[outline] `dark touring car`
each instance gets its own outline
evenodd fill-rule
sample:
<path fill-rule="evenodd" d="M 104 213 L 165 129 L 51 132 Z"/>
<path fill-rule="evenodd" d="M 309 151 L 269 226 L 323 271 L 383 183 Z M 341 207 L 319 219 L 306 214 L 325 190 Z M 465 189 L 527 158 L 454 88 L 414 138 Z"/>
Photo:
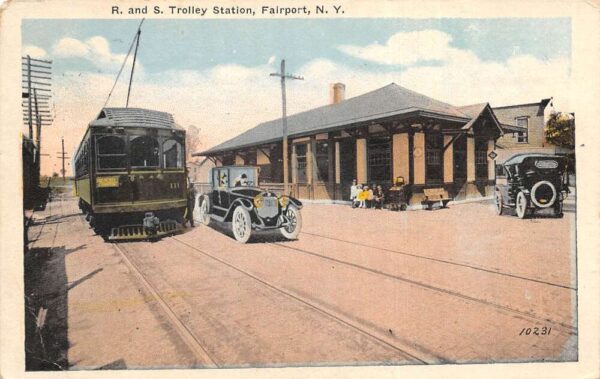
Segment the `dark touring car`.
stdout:
<path fill-rule="evenodd" d="M 207 225 L 213 220 L 224 222 L 231 222 L 231 226 L 234 236 L 238 242 L 245 243 L 249 240 L 253 230 L 261 230 L 278 229 L 283 236 L 288 239 L 295 239 L 299 235 L 302 225 L 302 219 L 300 211 L 302 205 L 300 201 L 292 197 L 284 195 L 279 196 L 273 192 L 261 189 L 257 186 L 258 168 L 247 166 L 227 166 L 213 168 L 209 174 L 210 190 L 197 196 L 194 218 Z"/>
<path fill-rule="evenodd" d="M 563 217 L 562 205 L 569 192 L 568 187 L 566 169 L 566 158 L 561 156 L 542 154 L 519 154 L 510 158 L 501 165 L 497 174 L 495 196 L 497 211 L 500 216 L 508 208 L 514 208 L 517 216 L 522 219 L 533 214 L 536 210 L 551 209 L 556 217 Z"/>

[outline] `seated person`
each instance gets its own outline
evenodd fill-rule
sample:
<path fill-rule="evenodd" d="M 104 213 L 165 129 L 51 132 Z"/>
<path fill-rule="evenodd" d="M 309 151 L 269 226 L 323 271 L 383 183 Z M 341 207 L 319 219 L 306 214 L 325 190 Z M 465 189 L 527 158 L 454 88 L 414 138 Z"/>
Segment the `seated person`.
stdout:
<path fill-rule="evenodd" d="M 383 208 L 384 200 L 385 197 L 381 185 L 378 185 L 375 190 L 373 194 L 374 194 L 374 198 L 373 202 L 376 209 L 381 209 Z"/>
<path fill-rule="evenodd" d="M 244 186 L 248 186 L 248 182 L 247 175 L 244 173 L 243 173 L 234 180 L 234 186 L 237 187 Z"/>

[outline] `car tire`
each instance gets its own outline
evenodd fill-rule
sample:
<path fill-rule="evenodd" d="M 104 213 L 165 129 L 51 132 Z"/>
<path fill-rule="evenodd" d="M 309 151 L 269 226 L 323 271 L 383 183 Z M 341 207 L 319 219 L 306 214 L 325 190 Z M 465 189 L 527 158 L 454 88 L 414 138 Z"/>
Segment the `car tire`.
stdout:
<path fill-rule="evenodd" d="M 496 193 L 495 200 L 496 207 L 496 211 L 498 215 L 502 215 L 504 212 L 504 205 L 503 201 L 502 196 L 500 193 Z"/>
<path fill-rule="evenodd" d="M 300 211 L 296 207 L 289 205 L 286 211 L 286 215 L 292 223 L 292 225 L 288 227 L 284 227 L 280 229 L 281 234 L 287 239 L 292 240 L 297 238 L 301 230 L 302 226 L 302 217 Z"/>
<path fill-rule="evenodd" d="M 521 219 L 523 219 L 527 217 L 528 213 L 528 201 L 526 196 L 524 192 L 523 193 L 522 191 L 517 194 L 515 208 L 517 216 Z"/>
<path fill-rule="evenodd" d="M 236 240 L 240 243 L 246 243 L 250 238 L 252 230 L 251 222 L 251 218 L 249 212 L 242 206 L 237 206 L 234 211 L 232 218 L 232 231 Z"/>
<path fill-rule="evenodd" d="M 210 200 L 207 195 L 203 195 L 198 197 L 197 202 L 197 207 L 195 207 L 198 211 L 193 213 L 198 213 L 193 215 L 194 220 L 199 222 L 207 226 L 211 223 L 210 212 Z"/>
<path fill-rule="evenodd" d="M 557 218 L 561 218 L 564 216 L 563 211 L 563 205 L 562 201 L 558 200 L 556 200 L 556 204 L 554 206 L 554 216 Z"/>

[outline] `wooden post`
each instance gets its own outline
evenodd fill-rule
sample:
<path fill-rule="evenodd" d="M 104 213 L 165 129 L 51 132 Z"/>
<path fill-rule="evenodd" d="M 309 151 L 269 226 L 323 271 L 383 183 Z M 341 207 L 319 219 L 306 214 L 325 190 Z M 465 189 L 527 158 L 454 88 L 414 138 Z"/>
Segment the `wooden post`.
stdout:
<path fill-rule="evenodd" d="M 356 170 L 357 168 L 356 177 L 358 184 L 367 183 L 367 146 L 365 138 L 360 138 L 356 140 Z"/>
<path fill-rule="evenodd" d="M 444 146 L 449 145 L 444 151 L 443 162 L 444 163 L 443 172 L 444 183 L 453 183 L 454 179 L 453 177 L 454 171 L 454 167 L 453 156 L 454 158 L 453 149 L 453 143 L 450 143 L 454 137 L 450 135 L 444 135 L 443 139 Z"/>

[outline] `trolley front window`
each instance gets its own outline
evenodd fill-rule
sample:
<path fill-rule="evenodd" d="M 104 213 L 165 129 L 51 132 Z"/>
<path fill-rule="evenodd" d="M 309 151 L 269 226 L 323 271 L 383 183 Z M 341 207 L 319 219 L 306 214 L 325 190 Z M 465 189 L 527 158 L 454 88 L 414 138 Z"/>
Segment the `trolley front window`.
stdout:
<path fill-rule="evenodd" d="M 163 164 L 164 168 L 183 168 L 183 152 L 182 145 L 178 142 L 171 139 L 167 140 L 163 143 Z"/>
<path fill-rule="evenodd" d="M 115 169 L 126 169 L 126 157 L 125 142 L 123 138 L 119 136 L 100 136 L 97 140 L 97 161 L 98 169 L 102 170 Z M 86 144 L 85 150 L 87 150 L 87 146 Z M 85 161 L 83 163 L 85 166 Z"/>
<path fill-rule="evenodd" d="M 159 165 L 159 144 L 156 138 L 149 136 L 140 136 L 131 139 L 130 145 L 131 159 L 131 168 L 157 168 Z"/>

